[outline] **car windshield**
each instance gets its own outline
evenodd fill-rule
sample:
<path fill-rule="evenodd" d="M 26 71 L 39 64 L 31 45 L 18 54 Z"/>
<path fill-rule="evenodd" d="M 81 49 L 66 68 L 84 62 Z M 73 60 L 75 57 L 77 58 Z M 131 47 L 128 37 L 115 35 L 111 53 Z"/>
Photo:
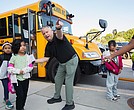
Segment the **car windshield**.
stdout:
<path fill-rule="evenodd" d="M 128 44 L 128 42 L 118 42 L 116 43 L 118 48 L 118 46 L 121 47 L 119 46 L 124 46 Z"/>
<path fill-rule="evenodd" d="M 47 22 L 51 21 L 49 20 L 52 19 L 51 20 L 53 24 L 53 25 L 52 29 L 55 30 L 56 30 L 55 27 L 55 25 L 58 19 L 57 17 L 51 16 L 51 17 L 50 19 L 50 16 L 48 16 L 44 13 L 43 12 L 38 14 L 39 22 L 39 27 L 37 28 L 41 29 L 42 27 L 47 25 Z M 63 24 L 62 30 L 63 32 L 68 34 L 72 34 L 71 24 L 68 22 L 64 20 L 60 20 L 62 21 L 64 25 Z"/>
<path fill-rule="evenodd" d="M 117 44 L 116 42 L 117 46 L 122 46 L 122 43 L 117 42 Z"/>
<path fill-rule="evenodd" d="M 122 42 L 123 47 L 124 46 L 128 44 L 128 42 Z"/>

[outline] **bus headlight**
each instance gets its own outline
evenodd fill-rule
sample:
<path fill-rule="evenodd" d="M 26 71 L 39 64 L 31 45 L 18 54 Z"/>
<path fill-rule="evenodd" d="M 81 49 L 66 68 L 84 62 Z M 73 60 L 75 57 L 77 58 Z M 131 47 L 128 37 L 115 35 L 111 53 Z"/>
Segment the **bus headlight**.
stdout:
<path fill-rule="evenodd" d="M 82 57 L 85 58 L 100 58 L 99 54 L 96 52 L 83 52 Z"/>

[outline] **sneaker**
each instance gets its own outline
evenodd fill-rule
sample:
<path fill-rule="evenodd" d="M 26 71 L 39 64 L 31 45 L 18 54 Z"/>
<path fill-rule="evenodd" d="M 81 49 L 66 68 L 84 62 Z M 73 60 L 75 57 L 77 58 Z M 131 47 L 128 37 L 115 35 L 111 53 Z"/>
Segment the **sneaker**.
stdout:
<path fill-rule="evenodd" d="M 74 102 L 72 105 L 67 105 L 67 104 L 61 109 L 64 110 L 71 110 L 75 108 Z"/>
<path fill-rule="evenodd" d="M 47 100 L 47 103 L 51 104 L 61 102 L 62 101 L 61 96 L 57 99 L 53 98 Z"/>
<path fill-rule="evenodd" d="M 116 98 L 120 99 L 120 95 L 116 94 L 118 95 L 113 96 Z"/>
<path fill-rule="evenodd" d="M 8 109 L 12 109 L 14 107 L 10 101 L 8 101 L 10 100 L 6 101 L 6 105 L 5 108 Z"/>
<path fill-rule="evenodd" d="M 119 99 L 115 97 L 110 100 L 112 101 L 117 101 Z"/>

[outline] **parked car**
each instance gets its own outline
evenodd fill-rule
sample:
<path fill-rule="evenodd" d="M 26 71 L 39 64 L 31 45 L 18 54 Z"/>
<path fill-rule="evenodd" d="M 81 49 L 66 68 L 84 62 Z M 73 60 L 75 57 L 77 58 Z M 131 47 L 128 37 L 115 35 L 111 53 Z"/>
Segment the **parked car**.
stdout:
<path fill-rule="evenodd" d="M 100 43 L 97 44 L 102 54 L 105 50 L 106 52 L 108 49 L 106 46 Z"/>
<path fill-rule="evenodd" d="M 130 42 L 116 42 L 117 46 L 117 50 L 118 50 L 129 43 Z M 122 55 L 124 59 L 129 59 L 130 57 L 130 52 L 127 52 Z"/>

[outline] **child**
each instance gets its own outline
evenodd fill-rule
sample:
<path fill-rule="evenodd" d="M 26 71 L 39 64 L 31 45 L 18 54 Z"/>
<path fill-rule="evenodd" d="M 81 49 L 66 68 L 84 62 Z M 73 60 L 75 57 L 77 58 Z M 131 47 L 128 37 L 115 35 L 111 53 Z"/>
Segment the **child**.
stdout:
<path fill-rule="evenodd" d="M 9 42 L 5 42 L 2 46 L 3 54 L 0 55 L 0 64 L 1 68 L 0 75 L 0 79 L 1 79 L 4 90 L 4 101 L 6 104 L 5 108 L 8 109 L 12 109 L 13 107 L 12 103 L 9 101 L 9 97 L 8 84 L 9 81 L 7 77 L 7 64 L 10 59 L 12 55 L 11 50 L 11 46 L 12 46 Z"/>
<path fill-rule="evenodd" d="M 11 83 L 13 83 L 15 91 L 16 91 L 16 110 L 24 110 L 25 103 L 26 101 L 27 95 L 29 84 L 30 73 L 28 72 L 31 72 L 33 68 L 33 65 L 31 61 L 30 60 L 30 55 L 26 54 L 26 45 L 24 41 L 20 39 L 15 39 L 17 40 L 14 40 L 12 44 L 12 48 L 13 54 L 9 62 L 8 71 L 11 75 Z"/>
<path fill-rule="evenodd" d="M 106 60 L 105 65 L 107 69 L 108 69 L 106 82 L 107 90 L 107 99 L 110 99 L 112 101 L 117 101 L 120 97 L 120 95 L 118 95 L 117 88 L 118 79 L 119 75 L 117 74 L 121 73 L 122 67 L 122 60 L 121 56 L 118 56 L 114 58 L 113 57 L 112 61 L 108 61 L 108 63 Z M 109 55 L 114 53 L 115 51 L 116 53 L 116 42 L 113 40 L 112 40 L 108 42 L 109 50 L 103 53 L 103 55 L 104 57 L 109 56 Z"/>

